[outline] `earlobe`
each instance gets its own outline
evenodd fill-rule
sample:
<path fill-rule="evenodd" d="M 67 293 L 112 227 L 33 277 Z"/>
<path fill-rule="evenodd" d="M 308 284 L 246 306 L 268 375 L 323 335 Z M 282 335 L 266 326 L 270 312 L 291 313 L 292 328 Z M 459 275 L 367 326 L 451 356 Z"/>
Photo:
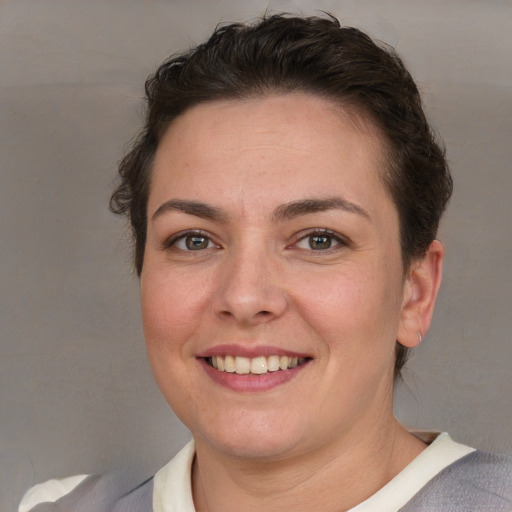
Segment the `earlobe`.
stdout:
<path fill-rule="evenodd" d="M 442 269 L 444 257 L 444 249 L 440 241 L 434 240 L 431 244 L 424 257 L 412 264 L 404 286 L 404 295 L 397 340 L 401 344 L 410 348 L 417 346 L 421 341 L 430 327 L 436 300 L 442 278 Z"/>

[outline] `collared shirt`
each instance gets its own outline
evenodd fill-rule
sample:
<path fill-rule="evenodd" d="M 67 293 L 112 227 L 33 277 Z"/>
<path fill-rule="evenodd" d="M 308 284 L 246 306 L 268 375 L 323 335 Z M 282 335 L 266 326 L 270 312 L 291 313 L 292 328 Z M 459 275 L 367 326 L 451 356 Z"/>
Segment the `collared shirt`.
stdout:
<path fill-rule="evenodd" d="M 431 444 L 403 470 L 375 494 L 347 512 L 395 512 L 404 506 L 430 481 L 444 469 L 476 450 L 454 442 L 446 432 L 435 436 L 427 434 L 415 433 L 418 436 Z M 152 504 L 153 512 L 195 512 L 193 501 L 191 483 L 191 471 L 195 453 L 194 441 L 190 441 L 167 465 L 157 472 L 152 482 Z M 87 482 L 88 475 L 81 475 L 61 480 L 52 480 L 34 487 L 27 492 L 20 505 L 19 512 L 29 512 L 44 501 L 54 503 L 58 500 L 67 500 Z"/>
<path fill-rule="evenodd" d="M 457 460 L 474 451 L 473 448 L 454 442 L 447 433 L 442 433 L 417 457 L 405 468 L 387 484 L 371 497 L 347 512 L 395 512 L 405 505 L 424 485 L 445 468 Z M 165 466 L 154 476 L 153 507 L 154 512 L 196 512 L 193 504 L 191 484 L 191 469 L 195 451 L 192 440 Z"/>

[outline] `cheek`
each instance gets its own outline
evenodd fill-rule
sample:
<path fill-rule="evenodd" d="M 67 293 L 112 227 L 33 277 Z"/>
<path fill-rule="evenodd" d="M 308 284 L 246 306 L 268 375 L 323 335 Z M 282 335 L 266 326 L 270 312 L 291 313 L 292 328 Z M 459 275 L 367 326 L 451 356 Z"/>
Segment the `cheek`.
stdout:
<path fill-rule="evenodd" d="M 202 314 L 208 301 L 208 292 L 204 281 L 192 275 L 182 276 L 177 272 L 153 272 L 144 273 L 141 277 L 141 304 L 143 325 L 146 342 L 149 351 L 165 351 L 169 352 L 182 351 L 186 348 L 186 342 L 190 339 L 201 320 Z"/>
<path fill-rule="evenodd" d="M 302 317 L 320 333 L 329 346 L 329 351 L 338 350 L 357 352 L 364 347 L 374 346 L 379 342 L 385 351 L 393 347 L 400 314 L 401 283 L 379 266 L 373 268 L 366 265 L 364 269 L 353 267 L 308 278 L 296 292 L 296 305 Z M 384 340 L 389 340 L 388 344 L 380 342 Z"/>
<path fill-rule="evenodd" d="M 201 294 L 196 283 L 152 270 L 151 272 L 147 271 L 141 276 L 141 306 L 144 334 L 149 363 L 157 383 L 170 406 L 181 419 L 186 422 L 189 407 L 193 400 L 191 392 L 195 387 L 191 379 L 190 366 L 194 364 L 192 344 L 200 320 L 202 307 Z"/>

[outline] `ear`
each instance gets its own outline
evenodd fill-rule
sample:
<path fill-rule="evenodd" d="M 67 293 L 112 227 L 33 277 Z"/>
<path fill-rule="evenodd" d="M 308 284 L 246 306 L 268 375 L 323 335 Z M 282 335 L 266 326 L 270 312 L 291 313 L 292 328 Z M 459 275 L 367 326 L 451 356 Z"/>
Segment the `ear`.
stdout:
<path fill-rule="evenodd" d="M 401 345 L 411 348 L 417 346 L 430 328 L 435 304 L 442 278 L 442 269 L 444 257 L 444 249 L 440 241 L 434 240 L 423 258 L 416 261 L 412 264 L 405 282 L 403 301 L 397 340 Z"/>

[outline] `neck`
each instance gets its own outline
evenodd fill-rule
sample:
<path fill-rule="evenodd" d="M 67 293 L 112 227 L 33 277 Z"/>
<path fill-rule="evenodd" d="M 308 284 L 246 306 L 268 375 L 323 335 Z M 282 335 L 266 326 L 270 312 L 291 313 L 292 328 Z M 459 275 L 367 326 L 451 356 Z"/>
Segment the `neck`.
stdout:
<path fill-rule="evenodd" d="M 195 506 L 198 512 L 237 512 L 242 509 L 248 512 L 293 510 L 297 512 L 309 512 L 316 509 L 325 512 L 338 512 L 349 509 L 364 501 L 385 485 L 419 454 L 426 447 L 422 442 L 410 434 L 389 414 L 387 421 L 378 422 L 369 430 L 355 429 L 346 435 L 322 446 L 310 453 L 302 453 L 278 460 L 245 460 L 216 452 L 207 444 L 196 438 L 196 459 L 193 466 L 192 479 Z"/>

